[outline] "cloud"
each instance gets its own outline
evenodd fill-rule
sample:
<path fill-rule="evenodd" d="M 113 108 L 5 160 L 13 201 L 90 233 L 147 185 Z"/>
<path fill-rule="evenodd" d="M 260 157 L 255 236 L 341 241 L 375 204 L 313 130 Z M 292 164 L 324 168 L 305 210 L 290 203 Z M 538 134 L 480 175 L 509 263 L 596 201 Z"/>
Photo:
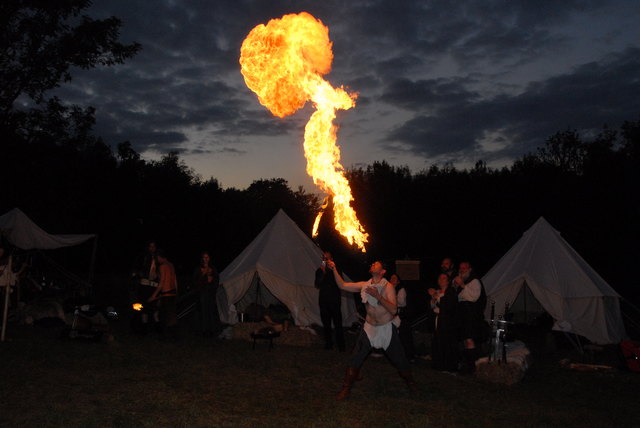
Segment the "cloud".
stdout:
<path fill-rule="evenodd" d="M 348 34 L 350 43 L 335 55 L 354 55 L 357 59 L 350 61 L 354 71 L 372 67 L 371 58 L 378 58 L 377 70 L 383 77 L 392 76 L 386 72 L 405 74 L 414 70 L 414 66 L 428 65 L 439 58 L 450 56 L 462 67 L 472 67 L 480 63 L 489 63 L 494 67 L 498 65 L 509 66 L 531 60 L 545 53 L 556 51 L 559 45 L 567 40 L 567 35 L 556 30 L 576 13 L 584 13 L 605 5 L 604 1 L 566 1 L 516 2 L 467 0 L 454 2 L 441 1 L 425 2 L 350 2 L 350 11 L 342 15 L 345 22 L 339 25 L 340 30 Z M 390 64 L 398 67 L 389 68 Z"/>
<path fill-rule="evenodd" d="M 571 72 L 530 84 L 522 93 L 512 96 L 503 94 L 489 99 L 478 99 L 465 92 L 463 82 L 458 87 L 450 85 L 449 90 L 455 95 L 463 94 L 454 103 L 446 104 L 437 94 L 433 103 L 425 100 L 420 104 L 420 96 L 447 91 L 440 89 L 439 82 L 402 82 L 396 86 L 416 87 L 417 99 L 406 106 L 422 109 L 435 106 L 431 114 L 420 113 L 391 131 L 386 138 L 385 147 L 394 149 L 394 143 L 401 143 L 416 155 L 427 157 L 439 156 L 449 153 L 461 158 L 473 153 L 484 155 L 488 158 L 517 157 L 544 144 L 545 140 L 555 132 L 567 129 L 575 129 L 585 132 L 606 124 L 615 127 L 620 125 L 623 119 L 633 119 L 640 109 L 640 48 L 630 48 L 621 53 L 609 55 L 599 61 L 578 66 Z M 497 151 L 481 153 L 479 142 L 492 134 L 498 135 L 503 148 Z M 405 103 L 411 99 L 407 96 L 393 96 L 394 92 L 390 90 L 383 99 L 397 102 L 396 97 Z"/>
<path fill-rule="evenodd" d="M 512 159 L 540 145 L 552 133 L 569 127 L 582 129 L 608 123 L 614 126 L 637 115 L 637 86 L 632 77 L 637 68 L 640 11 L 628 0 L 538 0 L 534 1 L 474 0 L 414 2 L 392 2 L 384 0 L 323 1 L 257 0 L 215 1 L 211 0 L 135 2 L 128 0 L 95 1 L 89 14 L 99 19 L 113 15 L 123 19 L 122 41 L 142 43 L 142 52 L 118 67 L 74 71 L 74 80 L 58 91 L 60 98 L 74 104 L 96 106 L 96 133 L 112 144 L 129 140 L 137 150 L 184 150 L 188 152 L 242 154 L 247 159 L 260 154 L 251 143 L 265 139 L 288 141 L 301 139 L 311 106 L 284 120 L 272 116 L 245 85 L 238 64 L 240 45 L 251 28 L 288 13 L 307 11 L 328 25 L 334 53 L 333 69 L 327 77 L 331 84 L 359 93 L 356 109 L 339 116 L 341 138 L 348 137 L 350 162 L 363 165 L 373 159 L 396 159 L 401 163 L 415 160 Z"/>
<path fill-rule="evenodd" d="M 185 148 L 181 143 L 185 142 L 186 138 L 185 134 L 178 132 L 146 132 L 138 134 L 132 133 L 128 134 L 131 138 L 129 141 L 131 141 L 134 148 L 139 152 L 150 150 L 166 153 L 170 151 L 184 152 Z"/>
<path fill-rule="evenodd" d="M 213 148 L 207 148 L 200 146 L 193 149 L 188 150 L 188 153 L 192 155 L 215 154 L 226 154 L 239 156 L 244 155 L 248 152 L 246 150 L 242 150 L 232 147 L 226 147 L 211 149 Z"/>
<path fill-rule="evenodd" d="M 399 107 L 410 110 L 430 110 L 436 108 L 448 107 L 469 103 L 480 96 L 476 93 L 465 88 L 467 82 L 460 78 L 446 79 L 436 79 L 412 81 L 406 78 L 402 78 L 391 82 L 385 89 L 379 100 Z"/>
<path fill-rule="evenodd" d="M 246 151 L 237 149 L 235 148 L 227 147 L 225 147 L 221 149 L 216 152 L 223 153 L 239 155 L 242 155 L 247 153 Z"/>

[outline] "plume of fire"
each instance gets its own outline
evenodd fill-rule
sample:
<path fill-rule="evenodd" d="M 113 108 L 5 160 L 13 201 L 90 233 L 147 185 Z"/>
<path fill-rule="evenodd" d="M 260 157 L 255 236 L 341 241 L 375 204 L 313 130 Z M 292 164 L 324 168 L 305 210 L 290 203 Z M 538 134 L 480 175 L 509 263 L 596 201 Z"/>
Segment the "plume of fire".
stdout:
<path fill-rule="evenodd" d="M 134 303 L 132 306 L 133 310 L 137 311 L 141 311 L 143 309 L 143 305 L 140 303 Z"/>
<path fill-rule="evenodd" d="M 333 197 L 336 229 L 352 244 L 356 244 L 364 253 L 368 236 L 350 204 L 353 199 L 348 181 L 344 174 L 344 168 L 340 163 L 340 150 L 336 143 L 337 126 L 333 124 L 337 109 L 349 109 L 355 106 L 356 94 L 349 94 L 343 87 L 333 88 L 322 76 L 330 72 L 333 58 L 332 45 L 328 33 L 328 28 L 310 14 L 302 12 L 298 14 L 288 14 L 279 19 L 272 19 L 266 25 L 261 24 L 252 29 L 242 44 L 240 60 L 241 72 L 248 87 L 257 94 L 259 102 L 276 116 L 281 118 L 292 114 L 304 106 L 307 101 L 312 101 L 316 110 L 311 116 L 305 128 L 304 139 L 304 149 L 307 162 L 307 172 L 318 186 Z M 315 237 L 322 210 L 315 221 L 314 232 Z"/>
<path fill-rule="evenodd" d="M 329 197 L 325 197 L 323 203 L 319 212 L 316 217 L 312 230 L 312 236 L 315 237 L 317 236 L 320 222 L 325 210 L 327 207 L 329 203 Z"/>

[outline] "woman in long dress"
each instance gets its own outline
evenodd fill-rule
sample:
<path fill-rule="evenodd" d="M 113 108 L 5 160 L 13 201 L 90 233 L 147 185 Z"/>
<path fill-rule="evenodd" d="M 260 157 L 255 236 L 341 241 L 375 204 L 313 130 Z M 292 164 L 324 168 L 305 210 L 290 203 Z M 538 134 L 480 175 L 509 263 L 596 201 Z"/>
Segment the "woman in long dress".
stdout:
<path fill-rule="evenodd" d="M 193 277 L 193 285 L 199 296 L 197 303 L 200 325 L 200 329 L 203 334 L 208 336 L 213 335 L 215 338 L 221 330 L 221 324 L 217 306 L 216 296 L 219 285 L 219 276 L 216 268 L 212 264 L 209 252 L 203 252 L 200 257 L 200 266 L 196 268 Z"/>
<path fill-rule="evenodd" d="M 458 370 L 458 356 L 457 317 L 456 310 L 458 301 L 456 292 L 450 284 L 449 278 L 444 272 L 438 276 L 438 290 L 434 290 L 430 293 L 432 298 L 431 303 L 431 307 L 436 315 L 434 336 L 432 347 L 432 361 L 434 369 L 452 372 Z"/>

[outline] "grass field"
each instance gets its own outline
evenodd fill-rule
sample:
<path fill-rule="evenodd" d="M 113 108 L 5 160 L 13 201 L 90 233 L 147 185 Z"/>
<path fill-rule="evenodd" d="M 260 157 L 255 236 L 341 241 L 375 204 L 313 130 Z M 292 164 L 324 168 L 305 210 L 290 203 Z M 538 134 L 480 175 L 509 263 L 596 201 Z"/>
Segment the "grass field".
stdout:
<path fill-rule="evenodd" d="M 364 379 L 357 383 L 348 401 L 336 402 L 334 396 L 340 387 L 348 355 L 315 347 L 300 347 L 277 344 L 270 352 L 265 344 L 259 344 L 254 351 L 246 340 L 214 341 L 183 330 L 177 343 L 164 342 L 153 336 L 139 337 L 129 334 L 125 321 L 115 327 L 115 340 L 108 343 L 87 343 L 59 340 L 53 330 L 34 327 L 13 327 L 10 332 L 11 342 L 0 343 L 0 426 L 7 427 L 403 427 L 513 426 L 524 427 L 623 427 L 640 426 L 639 374 L 618 370 L 611 372 L 579 372 L 560 367 L 559 360 L 566 355 L 558 353 L 534 356 L 533 364 L 522 381 L 512 386 L 494 384 L 471 377 L 455 376 L 430 370 L 428 361 L 420 360 L 413 367 L 420 391 L 412 396 L 387 359 L 370 357 L 363 366 Z"/>

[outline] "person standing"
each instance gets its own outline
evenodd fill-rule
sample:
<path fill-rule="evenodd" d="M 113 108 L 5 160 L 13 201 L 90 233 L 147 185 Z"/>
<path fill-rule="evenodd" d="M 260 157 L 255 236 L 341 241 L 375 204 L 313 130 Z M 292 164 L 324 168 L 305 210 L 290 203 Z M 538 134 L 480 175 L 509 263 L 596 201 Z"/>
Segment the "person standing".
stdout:
<path fill-rule="evenodd" d="M 435 315 L 435 328 L 432 345 L 432 363 L 434 369 L 452 372 L 457 371 L 459 358 L 458 345 L 457 322 L 457 311 L 458 297 L 455 290 L 450 284 L 449 276 L 445 273 L 441 273 L 437 278 L 438 290 L 430 289 L 431 298 L 431 307 Z"/>
<path fill-rule="evenodd" d="M 455 265 L 452 259 L 447 257 L 442 260 L 441 265 L 441 273 L 445 273 L 448 277 L 451 282 L 453 279 L 457 274 L 455 270 Z"/>
<path fill-rule="evenodd" d="M 333 330 L 335 330 L 335 341 L 339 351 L 345 352 L 345 342 L 342 322 L 341 303 L 341 292 L 337 284 L 332 271 L 328 268 L 327 263 L 333 261 L 332 253 L 324 251 L 321 264 L 315 273 L 315 286 L 319 291 L 319 305 L 322 325 L 324 333 L 325 349 L 333 349 Z"/>
<path fill-rule="evenodd" d="M 399 336 L 397 328 L 393 323 L 397 313 L 396 293 L 393 287 L 384 277 L 386 270 L 380 261 L 373 262 L 370 268 L 371 279 L 362 282 L 352 283 L 345 282 L 339 274 L 333 261 L 328 261 L 328 267 L 333 270 L 335 281 L 342 290 L 360 294 L 366 309 L 366 321 L 358 337 L 349 361 L 342 387 L 335 399 L 341 400 L 347 398 L 355 381 L 359 378 L 360 368 L 373 348 L 383 349 L 386 355 L 398 370 L 400 375 L 405 381 L 411 392 L 416 390 L 412 374 L 410 364 L 405 355 Z"/>
<path fill-rule="evenodd" d="M 156 255 L 160 273 L 159 284 L 158 286 L 148 301 L 151 302 L 159 300 L 160 319 L 163 328 L 162 335 L 167 338 L 176 339 L 177 318 L 176 303 L 178 287 L 174 266 L 167 258 L 162 251 L 157 251 Z"/>
<path fill-rule="evenodd" d="M 158 246 L 156 242 L 152 240 L 147 243 L 147 247 L 144 253 L 138 258 L 134 267 L 133 276 L 137 281 L 135 295 L 136 300 L 141 303 L 144 302 L 140 320 L 142 324 L 142 332 L 146 333 L 148 324 L 159 322 L 156 301 L 149 302 L 150 296 L 154 294 L 158 286 L 160 277 L 159 266 L 157 259 Z"/>
<path fill-rule="evenodd" d="M 400 322 L 398 329 L 401 342 L 405 351 L 405 355 L 410 362 L 415 362 L 415 347 L 413 341 L 413 330 L 411 325 L 413 321 L 413 317 L 410 315 L 407 303 L 407 290 L 401 282 L 401 280 L 398 274 L 392 274 L 389 281 L 393 286 L 396 293 L 397 307 L 397 316 Z"/>
<path fill-rule="evenodd" d="M 212 336 L 216 337 L 222 329 L 218 309 L 216 296 L 219 286 L 219 276 L 216 268 L 211 261 L 210 253 L 206 251 L 201 253 L 200 258 L 200 266 L 195 269 L 193 276 L 193 287 L 198 296 L 196 302 L 198 310 L 198 318 L 201 333 L 206 336 Z"/>
<path fill-rule="evenodd" d="M 461 372 L 466 373 L 472 373 L 475 369 L 475 362 L 479 356 L 477 347 L 483 338 L 484 311 L 486 304 L 486 293 L 482 282 L 476 277 L 470 262 L 461 262 L 458 271 L 458 276 L 454 277 L 453 284 L 458 291 L 458 303 L 457 307 L 460 324 L 460 331 L 464 346 Z"/>

